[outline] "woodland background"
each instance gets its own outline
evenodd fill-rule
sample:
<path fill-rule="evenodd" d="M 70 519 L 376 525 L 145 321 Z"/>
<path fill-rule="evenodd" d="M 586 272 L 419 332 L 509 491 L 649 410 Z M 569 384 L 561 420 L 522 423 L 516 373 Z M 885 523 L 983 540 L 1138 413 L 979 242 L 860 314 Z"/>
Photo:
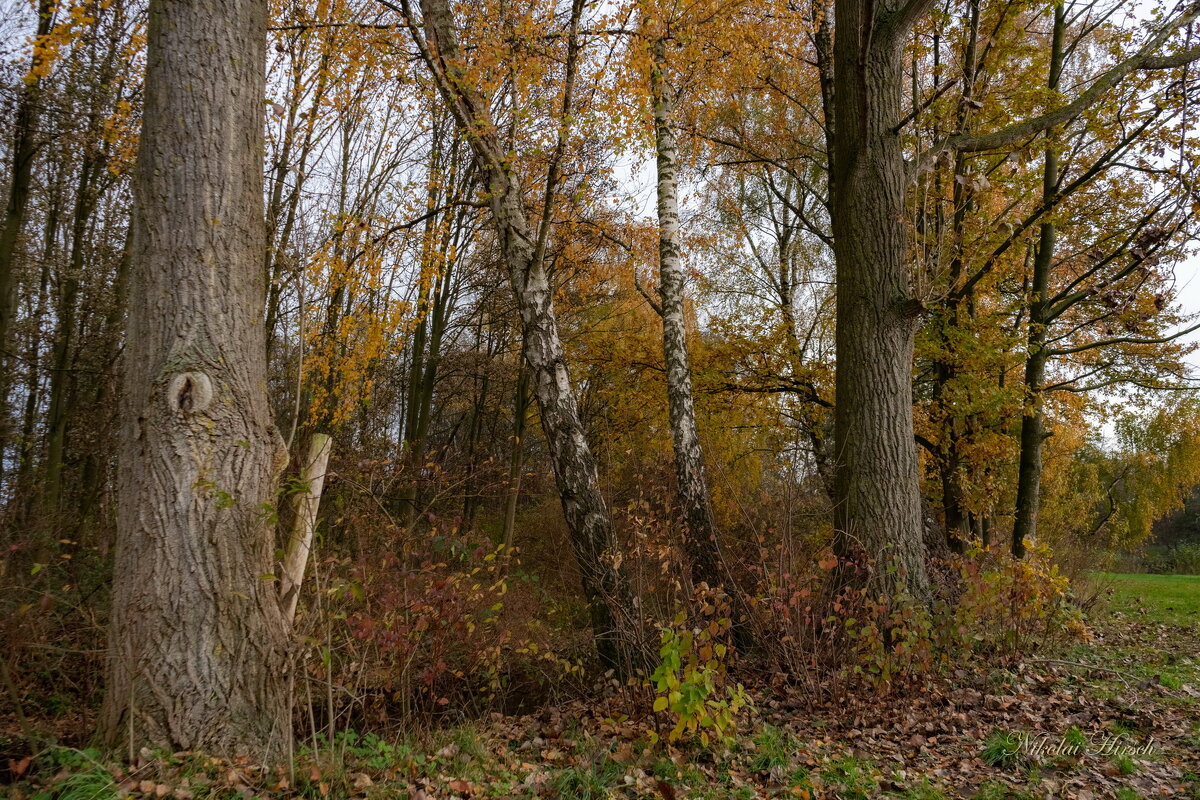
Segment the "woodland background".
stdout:
<path fill-rule="evenodd" d="M 910 606 L 866 592 L 836 599 L 847 554 L 834 546 L 835 270 L 830 202 L 829 9 L 820 1 L 453 4 L 472 89 L 488 100 L 493 136 L 536 227 L 578 412 L 619 546 L 605 565 L 625 575 L 638 621 L 622 631 L 625 659 L 657 677 L 625 691 L 649 713 L 666 713 L 680 737 L 729 727 L 754 673 L 889 692 L 959 658 L 1026 651 L 1085 628 L 1067 580 L 1120 562 L 1128 570 L 1196 572 L 1200 556 L 1200 405 L 1190 356 L 1197 315 L 1177 295 L 1199 228 L 1196 66 L 1163 55 L 1196 47 L 1188 9 L 1088 0 L 949 0 L 918 18 L 903 48 L 904 112 L 897 135 L 909 160 L 931 154 L 904 194 L 905 262 L 917 325 L 911 371 L 914 441 L 936 613 L 918 623 Z M 302 736 L 399 726 L 416 728 L 589 695 L 611 658 L 597 668 L 595 600 L 589 605 L 522 342 L 525 331 L 479 159 L 395 5 L 361 0 L 271 3 L 268 31 L 263 192 L 268 243 L 262 256 L 268 397 L 291 460 L 276 503 L 278 581 L 311 492 L 301 472 L 317 434 L 332 437 L 312 552 L 294 624 L 302 649 L 293 720 Z M 7 696 L 25 717 L 91 726 L 102 694 L 117 522 L 117 459 L 131 261 L 131 183 L 142 121 L 147 9 L 136 1 L 7 2 L 0 28 L 0 135 L 8 209 L 0 249 L 0 576 L 0 633 Z M 678 310 L 718 562 L 704 564 L 678 471 L 663 325 Z M 1169 33 L 1142 64 L 1074 114 L 1011 145 L 937 152 L 935 142 L 1001 129 L 1086 93 L 1169 23 Z M 664 285 L 661 194 L 664 130 L 676 140 L 671 172 L 678 180 L 675 289 Z M 657 683 L 669 647 L 716 711 L 688 711 Z M 1026 478 L 1041 486 L 1032 503 L 1019 487 Z"/>

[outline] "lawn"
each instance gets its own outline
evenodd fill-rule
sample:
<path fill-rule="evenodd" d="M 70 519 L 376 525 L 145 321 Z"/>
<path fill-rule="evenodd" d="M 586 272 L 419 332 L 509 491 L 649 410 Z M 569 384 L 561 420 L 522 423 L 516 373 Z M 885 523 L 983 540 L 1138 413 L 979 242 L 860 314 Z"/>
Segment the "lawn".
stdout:
<path fill-rule="evenodd" d="M 1102 573 L 1097 576 L 1103 587 L 1111 587 L 1112 591 L 1108 598 L 1108 606 L 1111 611 L 1143 616 L 1149 621 L 1170 625 L 1193 626 L 1200 624 L 1200 576 L 1180 575 L 1120 574 Z"/>

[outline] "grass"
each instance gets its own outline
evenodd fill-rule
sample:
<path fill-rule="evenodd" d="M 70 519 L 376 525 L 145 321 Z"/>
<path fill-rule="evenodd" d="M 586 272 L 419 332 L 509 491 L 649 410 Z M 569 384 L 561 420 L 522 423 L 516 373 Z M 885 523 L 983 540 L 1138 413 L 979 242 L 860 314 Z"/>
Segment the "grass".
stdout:
<path fill-rule="evenodd" d="M 836 760 L 822 772 L 822 777 L 826 783 L 835 788 L 836 796 L 845 800 L 868 800 L 878 792 L 878 784 L 873 775 L 871 764 L 847 755 Z"/>
<path fill-rule="evenodd" d="M 1129 755 L 1119 755 L 1113 761 L 1114 765 L 1120 773 L 1125 776 L 1134 775 L 1137 771 L 1137 765 Z"/>
<path fill-rule="evenodd" d="M 1012 733 L 997 729 L 986 739 L 980 756 L 987 765 L 997 767 L 1009 767 L 1017 763 L 1019 759 L 1021 740 L 1018 736 Z"/>
<path fill-rule="evenodd" d="M 616 784 L 620 776 L 620 767 L 608 761 L 571 767 L 564 770 L 555 777 L 552 784 L 556 796 L 562 800 L 603 800 L 609 795 L 609 789 Z"/>
<path fill-rule="evenodd" d="M 788 733 L 774 726 L 768 725 L 752 738 L 755 746 L 755 754 L 751 762 L 751 768 L 755 771 L 767 771 L 776 767 L 785 767 L 789 764 L 792 754 L 796 748 L 795 742 Z"/>
<path fill-rule="evenodd" d="M 1101 573 L 1098 577 L 1105 583 L 1110 583 L 1114 591 L 1109 601 L 1110 608 L 1115 611 L 1138 613 L 1138 609 L 1145 609 L 1148 621 L 1169 625 L 1194 626 L 1200 623 L 1200 576 L 1178 575 L 1154 575 Z"/>

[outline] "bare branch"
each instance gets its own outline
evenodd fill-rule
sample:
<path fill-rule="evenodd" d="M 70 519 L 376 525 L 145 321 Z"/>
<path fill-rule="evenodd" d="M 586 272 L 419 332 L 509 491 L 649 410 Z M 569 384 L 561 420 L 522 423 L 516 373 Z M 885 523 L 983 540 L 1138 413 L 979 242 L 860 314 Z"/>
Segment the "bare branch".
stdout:
<path fill-rule="evenodd" d="M 1067 348 L 1059 348 L 1048 351 L 1048 355 L 1053 356 L 1067 355 L 1116 344 L 1125 344 L 1144 345 L 1168 343 L 1195 331 L 1200 330 L 1200 323 L 1164 337 L 1144 339 L 1129 337 L 1116 337 Z"/>

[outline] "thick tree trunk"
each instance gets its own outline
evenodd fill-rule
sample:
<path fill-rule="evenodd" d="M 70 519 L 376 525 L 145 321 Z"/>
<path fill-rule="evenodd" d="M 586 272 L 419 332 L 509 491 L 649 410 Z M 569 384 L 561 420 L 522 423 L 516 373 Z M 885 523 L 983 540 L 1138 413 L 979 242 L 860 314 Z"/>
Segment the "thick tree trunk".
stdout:
<path fill-rule="evenodd" d="M 446 0 L 422 0 L 426 37 L 414 34 L 442 94 L 469 141 L 486 188 L 489 205 L 522 322 L 524 352 L 581 581 L 589 607 L 598 654 L 605 665 L 620 670 L 632 654 L 622 652 L 624 626 L 617 621 L 629 619 L 633 610 L 631 592 L 620 566 L 619 548 L 606 502 L 600 489 L 597 462 L 587 441 L 567 366 L 553 301 L 553 292 L 544 258 L 548 217 L 535 232 L 526 215 L 520 183 L 508 173 L 507 152 L 496 136 L 487 101 L 463 74 L 450 6 Z M 565 95 L 569 103 L 577 45 L 577 30 L 572 30 Z M 557 166 L 552 166 L 546 182 L 545 209 L 550 207 L 558 179 Z M 573 26 L 577 24 L 581 6 L 577 1 L 573 13 Z M 552 165 L 561 155 L 563 131 Z"/>
<path fill-rule="evenodd" d="M 724 583 L 713 515 L 695 414 L 684 311 L 684 274 L 679 237 L 680 225 L 677 186 L 677 146 L 673 125 L 674 103 L 673 91 L 666 79 L 665 42 L 660 38 L 653 43 L 654 64 L 651 77 L 657 163 L 657 209 L 659 229 L 659 284 L 663 329 L 663 347 L 671 430 L 676 472 L 678 500 L 686 522 L 685 548 L 695 579 L 714 587 Z"/>
<path fill-rule="evenodd" d="M 837 132 L 830 173 L 830 188 L 837 284 L 835 450 L 835 543 L 840 556 L 862 551 L 874 561 L 874 580 L 882 591 L 907 593 L 921 600 L 928 596 L 912 412 L 912 364 L 915 329 L 919 307 L 910 290 L 905 202 L 907 179 L 899 132 L 903 81 L 902 54 L 907 30 L 896 30 L 902 4 L 896 0 L 836 0 L 834 117 Z"/>
<path fill-rule="evenodd" d="M 1041 224 L 1034 260 L 1030 296 L 1027 351 L 1024 382 L 1026 403 L 1021 429 L 1017 492 L 1011 550 L 1013 557 L 1023 558 L 1026 551 L 1026 539 L 1035 536 L 1039 510 L 1042 467 L 1042 448 L 1045 437 L 1043 401 L 1047 360 L 1046 327 L 1050 323 L 1048 293 L 1057 233 L 1055 223 L 1048 221 Z M 1066 9 L 1060 2 L 1056 7 L 1048 87 L 1052 92 L 1058 89 L 1064 62 L 1064 41 L 1066 29 Z M 1045 152 L 1043 182 L 1043 204 L 1051 198 L 1059 189 L 1058 156 L 1053 144 L 1048 142 Z"/>
<path fill-rule="evenodd" d="M 266 0 L 151 0 L 144 122 L 136 174 L 133 248 L 119 461 L 119 523 L 110 629 L 108 681 L 100 728 L 109 745 L 149 746 L 269 759 L 287 751 L 291 732 L 287 692 L 289 632 L 271 574 L 274 540 L 269 510 L 287 453 L 270 417 L 265 382 L 262 159 Z"/>

